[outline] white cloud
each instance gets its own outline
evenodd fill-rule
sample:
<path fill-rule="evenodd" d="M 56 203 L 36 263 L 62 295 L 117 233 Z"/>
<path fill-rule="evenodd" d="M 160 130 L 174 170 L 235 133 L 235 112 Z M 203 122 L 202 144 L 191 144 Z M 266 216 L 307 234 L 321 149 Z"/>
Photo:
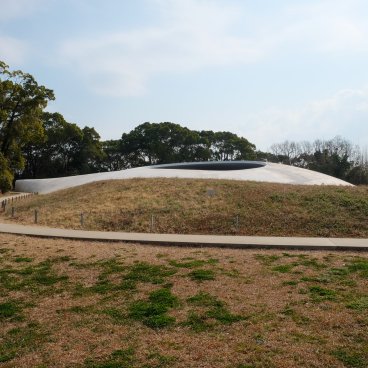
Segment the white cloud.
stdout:
<path fill-rule="evenodd" d="M 64 43 L 60 51 L 62 57 L 80 69 L 98 92 L 115 95 L 139 95 L 145 92 L 150 78 L 162 73 L 186 72 L 209 66 L 219 66 L 240 63 L 255 62 L 261 55 L 261 50 L 253 41 L 231 35 L 227 30 L 229 26 L 239 18 L 239 13 L 235 9 L 204 1 L 188 0 L 184 2 L 176 0 L 154 0 L 161 12 L 162 25 L 133 31 L 110 34 L 90 40 L 85 39 L 71 40 Z"/>
<path fill-rule="evenodd" d="M 16 39 L 17 38 L 2 36 L 0 34 L 0 52 L 1 58 L 4 57 L 4 62 L 12 66 L 11 69 L 13 69 L 14 65 L 20 65 L 24 60 L 26 53 L 28 49 L 26 44 L 20 40 Z"/>
<path fill-rule="evenodd" d="M 150 0 L 159 14 L 159 25 L 128 31 L 99 35 L 92 39 L 84 37 L 65 41 L 60 48 L 60 58 L 74 67 L 78 68 L 95 90 L 100 93 L 121 96 L 137 96 L 145 93 L 151 79 L 163 73 L 182 73 L 208 67 L 231 66 L 242 64 L 254 63 L 278 52 L 290 52 L 296 48 L 303 52 L 338 53 L 360 52 L 367 49 L 368 29 L 363 15 L 359 15 L 360 1 L 327 0 L 313 1 L 287 7 L 280 7 L 271 18 L 264 18 L 259 14 L 251 14 L 245 5 L 221 1 L 199 0 Z M 252 18 L 252 24 L 246 23 Z"/>
<path fill-rule="evenodd" d="M 331 97 L 318 101 L 313 101 L 305 105 L 298 109 L 277 109 L 273 108 L 266 110 L 261 113 L 245 117 L 245 120 L 252 128 L 246 133 L 254 143 L 263 142 L 262 149 L 266 149 L 273 143 L 281 142 L 287 140 L 313 140 L 319 138 L 331 138 L 337 135 L 350 139 L 355 143 L 363 146 L 367 145 L 368 129 L 368 108 L 368 87 L 360 89 L 351 89 L 341 90 Z"/>

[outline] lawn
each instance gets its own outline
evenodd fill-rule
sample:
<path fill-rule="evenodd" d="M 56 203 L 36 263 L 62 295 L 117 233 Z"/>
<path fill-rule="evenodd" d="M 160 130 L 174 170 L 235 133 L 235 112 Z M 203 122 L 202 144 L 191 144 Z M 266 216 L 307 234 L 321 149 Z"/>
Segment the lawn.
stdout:
<path fill-rule="evenodd" d="M 355 237 L 360 238 L 368 238 L 368 187 L 303 186 L 220 180 L 170 179 L 130 179 L 98 182 L 45 195 L 36 196 L 14 203 L 14 218 L 12 218 L 12 210 L 10 205 L 2 218 L 8 221 L 29 224 L 34 222 L 34 211 L 38 210 L 38 223 L 42 225 L 77 229 L 81 228 L 81 213 L 84 229 L 89 230 L 196 234 L 225 234 L 279 236 Z"/>
<path fill-rule="evenodd" d="M 338 367 L 364 368 L 368 366 L 368 253 L 339 252 L 281 251 L 161 247 L 133 244 L 71 241 L 33 238 L 0 234 L 0 367 L 71 367 L 100 368 L 129 367 L 133 368 L 184 367 L 254 368 L 259 367 Z"/>

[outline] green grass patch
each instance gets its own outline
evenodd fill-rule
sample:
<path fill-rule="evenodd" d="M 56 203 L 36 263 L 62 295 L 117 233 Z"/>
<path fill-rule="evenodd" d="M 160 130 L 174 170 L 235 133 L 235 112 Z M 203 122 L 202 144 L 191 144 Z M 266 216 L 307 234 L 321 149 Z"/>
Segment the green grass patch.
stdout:
<path fill-rule="evenodd" d="M 103 269 L 103 274 L 106 275 L 114 274 L 117 273 L 121 273 L 126 271 L 126 266 L 125 266 L 121 264 L 114 258 L 112 259 L 104 260 L 96 263 Z"/>
<path fill-rule="evenodd" d="M 135 353 L 133 348 L 126 349 L 122 349 L 116 350 L 107 357 L 101 361 L 97 361 L 93 359 L 88 358 L 85 362 L 85 368 L 125 368 L 129 368 L 134 366 L 135 358 Z"/>
<path fill-rule="evenodd" d="M 8 302 L 0 303 L 0 321 L 3 320 L 9 320 L 19 319 L 20 317 L 20 313 L 22 309 L 18 302 L 12 301 L 6 301 Z"/>
<path fill-rule="evenodd" d="M 38 348 L 47 340 L 48 334 L 43 331 L 38 324 L 33 323 L 29 323 L 27 326 L 14 328 L 8 331 L 2 338 L 0 344 L 0 362 L 6 362 L 10 361 L 19 356 Z"/>
<path fill-rule="evenodd" d="M 110 316 L 114 322 L 118 324 L 122 324 L 126 323 L 127 319 L 127 315 L 122 310 L 115 308 L 106 308 L 108 309 L 104 309 L 100 312 L 103 314 Z"/>
<path fill-rule="evenodd" d="M 344 364 L 346 367 L 351 368 L 365 368 L 368 366 L 368 362 L 367 358 L 363 356 L 363 354 L 356 352 L 355 352 L 350 349 L 348 351 L 344 349 L 338 349 L 334 351 L 333 351 L 332 355 Z"/>
<path fill-rule="evenodd" d="M 265 255 L 257 254 L 256 253 L 255 258 L 263 264 L 265 265 L 269 265 L 280 259 L 282 257 L 275 255 Z"/>
<path fill-rule="evenodd" d="M 368 297 L 366 296 L 354 300 L 348 304 L 347 305 L 348 308 L 357 310 L 361 311 L 366 310 L 368 309 Z"/>
<path fill-rule="evenodd" d="M 358 272 L 360 276 L 364 278 L 368 278 L 368 259 L 363 258 L 359 258 L 357 259 L 352 261 L 347 267 L 350 272 Z"/>
<path fill-rule="evenodd" d="M 181 261 L 174 260 L 170 260 L 169 263 L 172 266 L 179 268 L 196 268 L 201 267 L 207 264 L 214 264 L 218 263 L 218 259 L 211 259 L 213 258 L 206 260 L 190 259 L 180 260 Z"/>
<path fill-rule="evenodd" d="M 325 301 L 327 300 L 332 301 L 336 300 L 336 293 L 334 290 L 323 288 L 319 286 L 310 286 L 309 289 L 310 294 L 313 301 Z"/>
<path fill-rule="evenodd" d="M 24 290 L 28 290 L 33 292 L 40 291 L 40 288 L 54 285 L 57 283 L 62 282 L 67 280 L 69 276 L 56 274 L 52 268 L 53 263 L 49 260 L 46 260 L 35 265 L 31 265 L 21 268 L 5 268 L 0 270 L 0 286 L 9 291 Z M 54 289 L 48 288 L 51 292 Z"/>
<path fill-rule="evenodd" d="M 285 264 L 283 265 L 279 265 L 272 268 L 272 271 L 282 273 L 287 273 L 291 272 L 294 266 L 291 264 Z"/>
<path fill-rule="evenodd" d="M 286 306 L 284 310 L 282 312 L 285 316 L 289 317 L 298 325 L 305 325 L 309 323 L 310 321 L 310 319 L 308 317 L 304 316 L 299 313 L 293 308 L 289 306 Z"/>
<path fill-rule="evenodd" d="M 312 268 L 318 270 L 320 270 L 326 268 L 327 266 L 326 264 L 318 262 L 318 260 L 314 258 L 307 258 L 293 264 L 296 266 L 303 266 L 308 268 Z"/>
<path fill-rule="evenodd" d="M 199 270 L 193 270 L 193 271 L 189 273 L 189 276 L 192 280 L 202 282 L 200 281 L 214 280 L 215 278 L 215 274 L 213 270 L 201 269 L 197 269 Z"/>
<path fill-rule="evenodd" d="M 128 273 L 124 276 L 124 280 L 136 283 L 137 282 L 142 282 L 156 284 L 160 284 L 164 283 L 165 279 L 166 278 L 176 273 L 176 270 L 162 265 L 157 265 L 151 264 L 144 262 L 139 262 L 131 267 Z"/>
<path fill-rule="evenodd" d="M 23 262 L 28 263 L 32 262 L 32 258 L 26 257 L 17 257 L 13 260 L 17 263 L 21 263 Z"/>
<path fill-rule="evenodd" d="M 178 359 L 174 356 L 164 355 L 157 352 L 152 352 L 154 353 L 149 353 L 147 356 L 148 363 L 147 363 L 142 367 L 145 368 L 160 368 L 171 367 L 173 363 Z"/>
<path fill-rule="evenodd" d="M 148 300 L 140 300 L 131 304 L 129 308 L 129 317 L 141 322 L 147 326 L 153 328 L 161 328 L 169 326 L 175 323 L 175 319 L 167 314 L 169 310 L 177 306 L 179 302 L 177 297 L 172 294 L 170 288 L 162 288 L 150 293 Z"/>
<path fill-rule="evenodd" d="M 201 307 L 205 310 L 195 311 L 191 310 L 188 315 L 187 321 L 183 324 L 197 332 L 206 331 L 214 327 L 219 324 L 230 324 L 244 319 L 244 317 L 239 315 L 233 314 L 228 310 L 224 302 L 221 301 L 217 298 L 207 293 L 200 292 L 187 300 L 188 303 L 197 307 Z"/>

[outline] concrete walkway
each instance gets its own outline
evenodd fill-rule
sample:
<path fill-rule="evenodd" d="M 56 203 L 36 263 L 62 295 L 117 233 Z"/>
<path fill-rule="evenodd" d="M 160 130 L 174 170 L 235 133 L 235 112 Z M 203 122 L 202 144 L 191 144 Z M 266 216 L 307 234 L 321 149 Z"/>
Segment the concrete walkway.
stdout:
<path fill-rule="evenodd" d="M 322 250 L 353 250 L 368 251 L 368 239 L 330 238 L 283 237 L 234 236 L 200 235 L 166 234 L 144 233 L 105 232 L 97 231 L 92 231 L 74 230 L 22 225 L 5 223 L 0 223 L 0 233 L 6 233 L 31 236 L 57 238 L 86 240 L 95 241 L 116 241 L 142 243 L 161 245 L 222 247 L 229 248 L 258 248 L 281 249 Z"/>

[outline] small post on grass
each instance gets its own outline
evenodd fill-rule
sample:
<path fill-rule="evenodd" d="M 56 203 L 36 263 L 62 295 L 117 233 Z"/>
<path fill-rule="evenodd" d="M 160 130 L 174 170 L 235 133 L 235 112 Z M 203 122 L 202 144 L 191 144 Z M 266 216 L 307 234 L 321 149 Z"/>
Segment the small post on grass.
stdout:
<path fill-rule="evenodd" d="M 11 217 L 14 218 L 15 216 L 15 207 L 12 207 L 11 213 Z"/>
<path fill-rule="evenodd" d="M 84 213 L 82 213 L 84 212 L 80 213 L 80 221 L 81 227 L 84 227 Z"/>
<path fill-rule="evenodd" d="M 150 232 L 154 232 L 154 222 L 155 218 L 154 220 L 154 216 L 155 215 L 151 214 L 150 227 Z"/>
<path fill-rule="evenodd" d="M 239 230 L 239 215 L 236 215 L 235 220 L 235 226 L 237 233 Z"/>
<path fill-rule="evenodd" d="M 38 222 L 38 211 L 39 210 L 35 209 L 34 214 L 34 223 L 37 224 Z"/>

